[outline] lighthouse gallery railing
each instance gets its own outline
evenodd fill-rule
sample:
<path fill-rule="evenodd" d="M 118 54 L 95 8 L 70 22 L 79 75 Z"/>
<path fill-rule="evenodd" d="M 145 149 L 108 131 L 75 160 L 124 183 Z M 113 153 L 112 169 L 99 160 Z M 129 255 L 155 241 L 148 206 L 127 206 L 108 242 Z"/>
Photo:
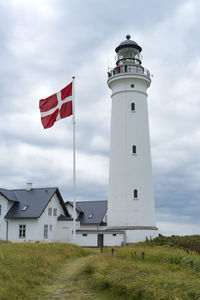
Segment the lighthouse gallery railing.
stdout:
<path fill-rule="evenodd" d="M 108 77 L 110 77 L 117 74 L 124 73 L 138 73 L 148 75 L 146 76 L 150 77 L 150 73 L 149 70 L 148 70 L 141 66 L 117 66 L 113 69 L 109 69 L 108 72 Z"/>

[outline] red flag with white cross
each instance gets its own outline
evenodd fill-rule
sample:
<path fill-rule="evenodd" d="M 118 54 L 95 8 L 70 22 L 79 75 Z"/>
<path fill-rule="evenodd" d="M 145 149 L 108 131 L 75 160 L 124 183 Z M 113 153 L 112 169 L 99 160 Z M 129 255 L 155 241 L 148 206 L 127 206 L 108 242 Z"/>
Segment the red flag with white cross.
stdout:
<path fill-rule="evenodd" d="M 39 101 L 39 105 L 41 116 L 41 121 L 44 128 L 44 129 L 52 127 L 56 121 L 60 120 L 73 114 L 72 95 L 72 82 L 60 91 L 46 98 Z"/>

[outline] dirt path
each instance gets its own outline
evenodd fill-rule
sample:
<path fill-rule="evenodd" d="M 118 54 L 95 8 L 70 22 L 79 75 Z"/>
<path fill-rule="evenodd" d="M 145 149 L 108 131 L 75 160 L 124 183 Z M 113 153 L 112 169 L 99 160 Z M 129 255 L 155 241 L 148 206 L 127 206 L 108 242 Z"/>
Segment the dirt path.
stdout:
<path fill-rule="evenodd" d="M 58 274 L 56 274 L 55 278 L 53 283 L 49 285 L 43 287 L 42 295 L 36 299 L 44 300 L 57 299 L 62 300 L 67 299 L 78 300 L 87 299 L 91 300 L 92 299 L 99 300 L 106 299 L 92 291 L 89 291 L 84 280 L 79 278 L 81 276 L 77 276 L 78 272 L 84 264 L 88 257 L 83 257 L 81 258 L 77 258 L 65 265 L 63 267 Z"/>

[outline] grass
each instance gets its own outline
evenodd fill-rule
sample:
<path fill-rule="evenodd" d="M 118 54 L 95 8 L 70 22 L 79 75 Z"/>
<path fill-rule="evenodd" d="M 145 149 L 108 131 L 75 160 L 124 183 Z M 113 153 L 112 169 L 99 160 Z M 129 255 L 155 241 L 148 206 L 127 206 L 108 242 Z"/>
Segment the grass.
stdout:
<path fill-rule="evenodd" d="M 113 256 L 110 248 L 104 248 L 102 253 L 97 249 L 84 249 L 78 246 L 61 244 L 34 244 L 28 243 L 24 244 L 4 243 L 0 243 L 0 300 L 31 299 L 37 300 L 58 299 L 62 300 L 67 299 L 80 300 L 84 299 L 107 300 L 135 300 L 200 300 L 200 255 L 194 251 L 184 250 L 179 244 L 178 238 L 176 238 L 177 244 L 169 242 L 161 243 L 156 239 L 151 242 L 139 243 L 124 247 L 115 247 Z M 194 240 L 198 241 L 197 236 Z M 187 241 L 187 245 L 191 243 Z"/>
<path fill-rule="evenodd" d="M 53 276 L 64 265 L 71 260 L 89 255 L 91 251 L 73 245 L 57 244 L 42 244 L 20 243 L 6 243 L 0 242 L 0 300 L 31 299 L 35 299 L 42 286 L 52 280 Z"/>
<path fill-rule="evenodd" d="M 169 247 L 152 247 L 144 244 L 140 244 L 122 248 L 115 248 L 114 257 L 111 253 L 111 249 L 106 249 L 101 257 L 97 256 L 85 258 L 85 264 L 78 275 L 87 278 L 87 284 L 95 290 L 102 291 L 107 291 L 113 295 L 115 299 L 125 299 L 164 300 L 188 300 L 190 299 L 195 300 L 200 299 L 200 256 L 194 253 L 189 254 L 180 249 L 173 249 Z M 142 255 L 143 251 L 146 254 L 144 259 Z M 193 267 L 191 267 L 191 261 L 193 261 Z"/>

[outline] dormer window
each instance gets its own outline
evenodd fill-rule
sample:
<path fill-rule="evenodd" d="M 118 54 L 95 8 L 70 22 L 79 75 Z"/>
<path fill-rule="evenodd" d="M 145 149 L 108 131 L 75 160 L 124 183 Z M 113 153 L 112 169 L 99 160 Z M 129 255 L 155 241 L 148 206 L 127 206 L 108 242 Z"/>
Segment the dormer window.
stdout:
<path fill-rule="evenodd" d="M 27 205 L 23 207 L 22 210 L 22 211 L 26 211 L 28 207 L 28 205 Z"/>

